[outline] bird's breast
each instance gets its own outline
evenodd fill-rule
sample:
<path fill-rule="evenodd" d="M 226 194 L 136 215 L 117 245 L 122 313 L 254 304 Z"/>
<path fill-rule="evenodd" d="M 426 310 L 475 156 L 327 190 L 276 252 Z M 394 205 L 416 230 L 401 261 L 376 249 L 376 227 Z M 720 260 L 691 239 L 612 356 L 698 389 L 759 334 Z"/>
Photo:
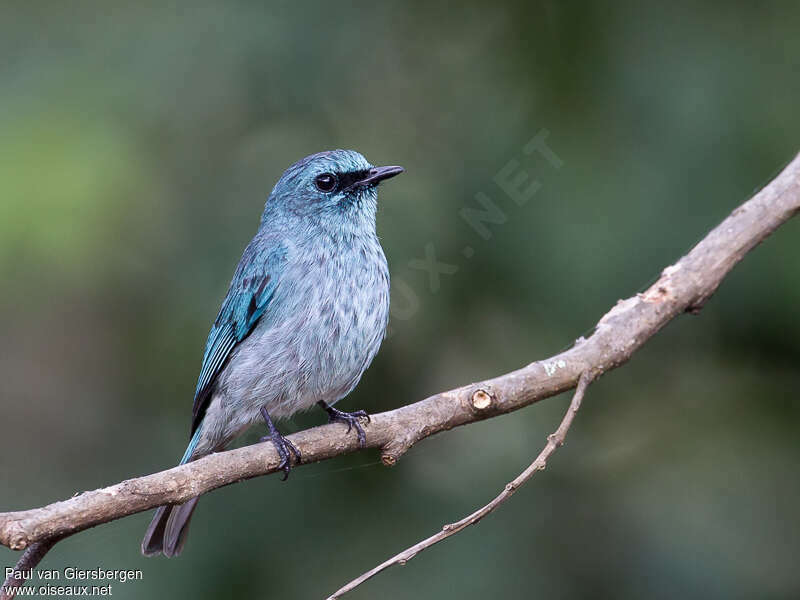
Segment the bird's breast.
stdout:
<path fill-rule="evenodd" d="M 353 389 L 377 352 L 384 335 L 388 320 L 389 302 L 389 277 L 386 259 L 376 239 L 374 244 L 364 244 L 332 251 L 321 249 L 306 253 L 292 264 L 285 280 L 279 284 L 278 296 L 287 309 L 275 317 L 279 321 L 267 325 L 273 329 L 270 337 L 280 336 L 282 363 L 290 374 L 295 395 L 304 408 L 319 400 L 333 403 L 345 396 Z"/>
<path fill-rule="evenodd" d="M 385 259 L 379 247 L 364 246 L 336 253 L 319 253 L 309 261 L 304 261 L 303 267 L 297 275 L 298 299 L 304 304 L 297 309 L 306 314 L 320 350 L 337 350 L 343 359 L 368 352 L 378 335 L 382 338 L 388 316 L 389 298 L 389 277 Z"/>
<path fill-rule="evenodd" d="M 335 251 L 319 247 L 302 252 L 292 251 L 265 313 L 252 332 L 232 353 L 229 364 L 220 376 L 218 387 L 226 414 L 236 414 L 242 425 L 258 420 L 259 410 L 264 405 L 273 417 L 281 418 L 311 407 L 319 400 L 334 403 L 348 394 L 356 385 L 376 354 L 384 336 L 389 310 L 389 276 L 386 260 L 376 238 L 373 243 L 343 247 Z"/>

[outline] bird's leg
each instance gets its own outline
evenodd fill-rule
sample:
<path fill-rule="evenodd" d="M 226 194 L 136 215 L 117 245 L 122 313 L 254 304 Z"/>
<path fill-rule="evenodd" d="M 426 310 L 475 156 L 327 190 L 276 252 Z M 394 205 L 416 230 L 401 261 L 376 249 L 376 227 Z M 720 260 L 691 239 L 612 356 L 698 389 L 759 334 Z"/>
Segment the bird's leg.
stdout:
<path fill-rule="evenodd" d="M 281 481 L 285 481 L 288 477 L 291 469 L 291 454 L 295 455 L 297 465 L 301 462 L 302 458 L 300 452 L 295 445 L 280 433 L 267 412 L 266 407 L 261 407 L 261 413 L 269 430 L 269 435 L 262 437 L 260 441 L 270 440 L 275 447 L 281 460 L 278 468 L 284 471 L 284 475 Z"/>
<path fill-rule="evenodd" d="M 360 418 L 365 418 L 368 423 L 371 417 L 363 410 L 359 410 L 351 413 L 341 411 L 329 405 L 324 401 L 320 400 L 317 404 L 326 411 L 329 417 L 329 423 L 338 422 L 347 424 L 349 433 L 352 428 L 356 429 L 360 448 L 366 448 L 366 438 L 365 433 L 359 421 Z"/>

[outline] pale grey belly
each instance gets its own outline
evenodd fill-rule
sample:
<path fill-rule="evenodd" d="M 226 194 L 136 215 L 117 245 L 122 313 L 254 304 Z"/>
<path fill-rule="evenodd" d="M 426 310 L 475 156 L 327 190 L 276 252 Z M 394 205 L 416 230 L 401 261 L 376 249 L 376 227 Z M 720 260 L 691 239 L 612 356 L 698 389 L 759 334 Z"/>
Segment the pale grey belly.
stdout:
<path fill-rule="evenodd" d="M 383 337 L 388 316 L 388 294 L 381 293 L 369 298 L 369 310 L 355 311 L 349 306 L 354 299 L 349 297 L 346 308 L 328 305 L 328 310 L 309 307 L 303 313 L 277 323 L 259 323 L 254 330 L 232 353 L 226 366 L 220 374 L 202 425 L 204 434 L 194 454 L 199 455 L 225 446 L 246 428 L 261 419 L 260 410 L 265 407 L 272 418 L 281 419 L 311 407 L 321 399 L 332 405 L 352 391 L 377 352 Z"/>

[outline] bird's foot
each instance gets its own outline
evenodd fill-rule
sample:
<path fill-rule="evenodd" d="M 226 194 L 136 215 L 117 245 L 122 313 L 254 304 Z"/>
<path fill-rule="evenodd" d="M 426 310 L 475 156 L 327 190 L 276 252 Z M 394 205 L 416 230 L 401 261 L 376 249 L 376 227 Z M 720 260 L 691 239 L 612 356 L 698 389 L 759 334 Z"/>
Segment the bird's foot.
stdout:
<path fill-rule="evenodd" d="M 364 418 L 368 424 L 370 421 L 370 416 L 364 410 L 360 410 L 349 413 L 340 410 L 328 405 L 325 401 L 320 401 L 319 404 L 327 413 L 329 418 L 329 423 L 339 422 L 347 424 L 348 428 L 348 433 L 354 428 L 357 433 L 359 445 L 362 449 L 366 447 L 366 438 L 364 430 L 360 423 L 360 419 Z"/>
<path fill-rule="evenodd" d="M 291 455 L 294 454 L 297 465 L 302 461 L 301 453 L 295 445 L 280 433 L 272 421 L 265 407 L 261 407 L 261 413 L 266 423 L 269 433 L 268 435 L 261 438 L 260 441 L 263 442 L 268 440 L 272 442 L 281 460 L 279 464 L 278 468 L 284 472 L 282 481 L 286 481 L 291 470 Z"/>

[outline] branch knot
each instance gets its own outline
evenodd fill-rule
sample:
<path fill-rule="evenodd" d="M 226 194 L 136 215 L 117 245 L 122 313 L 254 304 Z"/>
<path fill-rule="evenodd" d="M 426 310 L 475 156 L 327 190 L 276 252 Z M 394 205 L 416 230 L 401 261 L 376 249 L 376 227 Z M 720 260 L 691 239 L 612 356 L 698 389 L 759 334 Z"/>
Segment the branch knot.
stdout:
<path fill-rule="evenodd" d="M 477 388 L 472 394 L 470 398 L 470 409 L 473 414 L 484 414 L 496 404 L 496 395 L 483 388 Z"/>

